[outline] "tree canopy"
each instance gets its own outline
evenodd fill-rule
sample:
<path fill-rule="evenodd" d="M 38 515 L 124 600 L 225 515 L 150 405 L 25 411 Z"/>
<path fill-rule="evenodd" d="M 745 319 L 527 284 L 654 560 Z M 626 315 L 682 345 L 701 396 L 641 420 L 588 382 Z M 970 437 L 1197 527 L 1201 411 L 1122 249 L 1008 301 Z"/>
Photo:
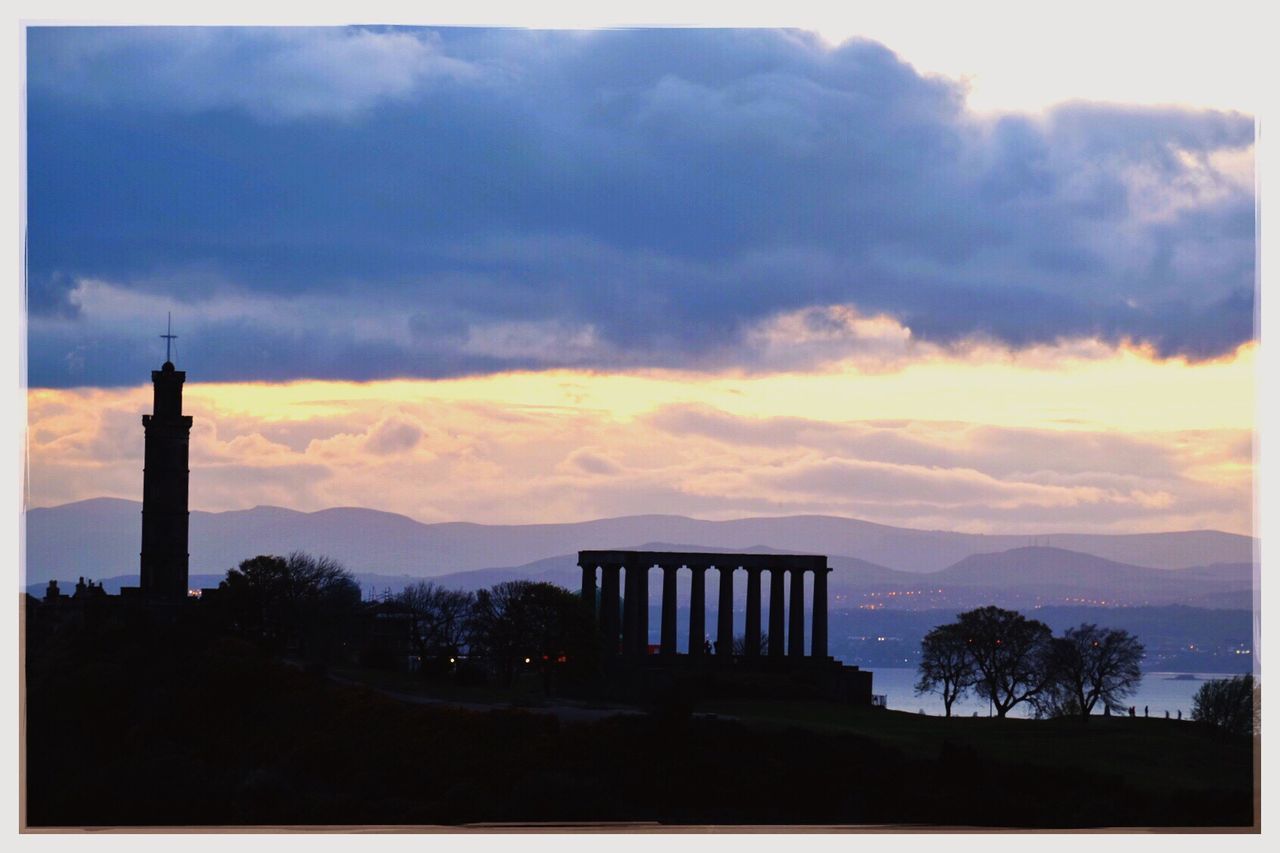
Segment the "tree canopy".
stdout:
<path fill-rule="evenodd" d="M 360 603 L 360 589 L 351 574 L 335 559 L 294 551 L 286 557 L 262 555 L 243 561 L 238 567 L 230 570 L 219 586 L 219 597 L 235 625 L 244 633 L 273 648 L 296 643 L 300 652 L 310 656 L 327 657 L 348 633 L 351 621 Z"/>
<path fill-rule="evenodd" d="M 430 581 L 419 581 L 406 587 L 394 598 L 411 614 L 412 624 L 411 635 L 419 654 L 425 657 L 434 654 L 455 654 L 467 642 L 467 633 L 475 598 L 472 593 L 443 587 Z"/>
<path fill-rule="evenodd" d="M 577 675 L 594 670 L 598 642 L 594 623 L 590 611 L 579 595 L 549 583 L 511 580 L 477 592 L 468 627 L 471 654 L 489 659 L 502 682 L 510 683 L 519 666 L 531 666 L 542 672 L 547 690 L 551 688 L 553 673 L 559 669 Z"/>
<path fill-rule="evenodd" d="M 948 717 L 954 702 L 970 688 L 988 700 L 1001 718 L 1022 701 L 1033 704 L 1037 717 L 1075 714 L 1087 718 L 1100 701 L 1106 708 L 1119 708 L 1123 699 L 1135 691 L 1141 679 L 1142 644 L 1127 631 L 1084 624 L 1066 630 L 1062 637 L 1054 638 L 1045 623 L 1029 619 L 1019 613 L 991 606 L 959 613 L 956 622 L 932 629 L 922 642 L 916 693 L 940 691 Z"/>
<path fill-rule="evenodd" d="M 916 694 L 940 690 L 943 699 L 946 717 L 951 717 L 953 703 L 974 684 L 976 673 L 975 663 L 969 651 L 966 635 L 956 623 L 935 628 L 923 638 L 919 668 L 919 678 L 915 686 Z"/>
<path fill-rule="evenodd" d="M 1105 708 L 1117 710 L 1123 707 L 1123 700 L 1135 692 L 1142 678 L 1141 662 L 1145 649 L 1136 637 L 1123 630 L 1101 628 L 1092 624 L 1082 624 L 1075 628 L 1067 629 L 1062 637 L 1053 638 L 1048 658 L 1048 685 L 1037 700 L 1037 706 L 1041 713 L 1054 716 L 1070 713 L 1087 718 L 1100 701 Z"/>
<path fill-rule="evenodd" d="M 1051 631 L 1043 622 L 1028 619 L 1019 613 L 992 606 L 959 613 L 956 624 L 948 627 L 963 637 L 974 670 L 973 685 L 979 695 L 990 700 L 998 716 L 1003 717 L 1018 704 L 1032 699 L 1045 689 L 1047 678 L 1045 663 L 1050 646 Z"/>
<path fill-rule="evenodd" d="M 1227 679 L 1210 680 L 1204 683 L 1193 697 L 1191 719 L 1208 723 L 1232 734 L 1245 735 L 1253 733 L 1255 729 L 1255 683 L 1252 674 L 1246 674 Z"/>

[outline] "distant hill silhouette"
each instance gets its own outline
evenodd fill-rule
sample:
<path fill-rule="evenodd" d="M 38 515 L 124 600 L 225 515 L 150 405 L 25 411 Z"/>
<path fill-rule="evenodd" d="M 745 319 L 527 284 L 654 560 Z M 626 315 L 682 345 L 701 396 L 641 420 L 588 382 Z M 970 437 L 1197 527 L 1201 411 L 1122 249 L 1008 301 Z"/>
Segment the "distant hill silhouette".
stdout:
<path fill-rule="evenodd" d="M 581 582 L 581 573 L 576 564 L 576 554 L 567 554 L 536 561 L 521 566 L 492 568 L 447 574 L 433 580 L 446 586 L 469 590 L 483 589 L 499 582 L 517 579 L 551 582 L 569 588 L 578 588 Z M 856 575 L 860 582 L 879 583 L 903 583 L 919 577 L 910 573 L 900 572 L 853 558 L 837 556 L 829 558 L 829 564 L 839 572 L 841 577 Z M 716 550 L 705 546 L 659 542 L 649 542 L 637 546 L 637 550 L 694 552 Z M 741 549 L 741 553 L 785 553 L 777 549 L 757 546 L 749 549 Z M 656 601 L 661 582 L 658 575 L 654 573 L 650 583 L 650 590 Z M 739 599 L 746 595 L 743 581 L 739 580 L 737 590 Z M 682 582 L 680 600 L 687 601 L 687 585 Z M 717 582 L 714 571 L 709 579 L 713 587 Z"/>
<path fill-rule="evenodd" d="M 968 603 L 979 604 L 989 599 L 1002 598 L 1007 606 L 1058 604 L 1074 598 L 1105 606 L 1153 606 L 1171 604 L 1250 608 L 1252 596 L 1252 564 L 1218 564 L 1170 571 L 1126 564 L 1060 548 L 1024 547 L 996 553 L 972 555 L 929 577 L 958 596 L 965 596 Z"/>
<path fill-rule="evenodd" d="M 1182 605 L 1219 609 L 1252 609 L 1252 566 L 1248 564 L 1221 564 L 1177 570 L 1163 570 L 1122 564 L 1085 554 L 1054 548 L 1023 547 L 997 553 L 972 555 L 936 573 L 903 572 L 842 555 L 830 555 L 830 607 L 835 610 L 872 606 L 897 610 L 959 609 L 990 604 L 1019 608 L 1072 605 L 1143 607 Z M 512 580 L 544 581 L 577 590 L 581 577 L 575 554 L 564 554 L 516 566 L 498 567 L 439 575 L 428 579 L 445 587 L 474 591 Z M 397 592 L 421 578 L 406 574 L 394 575 L 355 571 L 355 577 L 367 597 Z M 88 574 L 110 593 L 138 582 L 137 573 L 103 578 Z M 696 551 L 708 548 L 677 543 L 651 542 L 638 546 L 640 550 L 669 551 Z M 225 574 L 204 574 L 191 576 L 192 587 L 215 587 Z M 657 606 L 662 582 L 656 570 L 650 578 L 650 602 Z M 683 573 L 678 584 L 678 601 L 683 607 L 688 601 L 688 575 Z M 741 608 L 745 599 L 745 584 L 740 576 L 735 582 L 735 603 Z M 714 599 L 719 577 L 713 571 L 707 580 Z M 43 582 L 28 584 L 29 593 L 43 595 Z M 777 550 L 756 546 L 746 552 L 781 553 Z M 68 592 L 74 577 L 67 577 L 64 590 Z"/>
<path fill-rule="evenodd" d="M 741 551 L 757 547 L 840 556 L 865 562 L 865 572 L 880 572 L 886 584 L 898 581 L 882 572 L 935 573 L 974 555 L 1002 552 L 1028 545 L 1029 537 L 983 535 L 898 528 L 852 519 L 818 516 L 709 521 L 662 515 L 644 515 L 566 524 L 488 525 L 465 523 L 424 524 L 401 515 L 365 509 L 339 508 L 307 513 L 275 507 L 257 507 L 249 510 L 191 513 L 191 573 L 219 575 L 246 558 L 261 553 L 284 553 L 296 549 L 333 556 L 357 573 L 433 577 L 505 566 L 522 566 L 586 549 L 631 548 L 654 542 L 681 543 L 681 547 Z M 51 508 L 35 508 L 26 513 L 26 581 L 30 583 L 81 576 L 105 578 L 137 572 L 141 503 L 103 497 Z M 1173 569 L 1252 562 L 1254 539 L 1215 530 L 1131 535 L 1065 534 L 1048 537 L 1055 547 L 1134 566 Z"/>
<path fill-rule="evenodd" d="M 1251 565 L 1224 564 L 1180 570 L 1165 570 L 1127 565 L 1062 549 L 1026 547 L 1003 552 L 970 556 L 937 573 L 902 572 L 841 555 L 829 556 L 831 608 L 840 610 L 868 605 L 915 610 L 995 604 L 1008 607 L 1028 607 L 1071 604 L 1095 604 L 1101 606 L 1155 606 L 1177 604 L 1217 608 L 1251 608 Z M 473 590 L 511 579 L 543 580 L 576 589 L 581 582 L 575 555 L 566 554 L 514 567 L 485 569 L 442 576 L 435 580 L 447 586 Z M 700 550 L 695 546 L 667 543 L 646 543 L 642 550 Z M 650 603 L 657 604 L 661 583 L 657 571 L 650 578 Z M 735 600 L 739 606 L 745 599 L 745 582 L 739 577 L 735 582 Z M 682 606 L 688 599 L 687 578 L 678 584 L 678 598 Z M 707 581 L 713 592 L 719 580 L 713 571 Z"/>

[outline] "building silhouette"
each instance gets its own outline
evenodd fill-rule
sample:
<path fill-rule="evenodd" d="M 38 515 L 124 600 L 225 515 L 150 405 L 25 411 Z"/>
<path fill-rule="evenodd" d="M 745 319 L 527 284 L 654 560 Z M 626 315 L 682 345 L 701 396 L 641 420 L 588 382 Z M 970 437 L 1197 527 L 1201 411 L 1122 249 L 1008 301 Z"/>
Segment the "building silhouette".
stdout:
<path fill-rule="evenodd" d="M 193 417 L 182 414 L 182 392 L 186 372 L 176 370 L 173 362 L 166 360 L 161 369 L 151 373 L 154 391 L 153 414 L 141 416 L 145 434 L 145 448 L 140 566 L 140 590 L 143 597 L 154 600 L 184 600 L 188 593 L 189 563 L 188 542 L 189 438 Z"/>
<path fill-rule="evenodd" d="M 673 684 L 683 679 L 721 696 L 747 692 L 774 697 L 813 695 L 858 704 L 872 704 L 872 673 L 840 663 L 828 654 L 828 564 L 824 555 L 580 550 L 583 600 L 592 611 L 604 643 L 606 669 L 640 693 L 652 692 L 654 685 Z M 683 568 L 691 573 L 688 637 L 684 653 L 677 648 L 677 575 Z M 656 566 L 661 575 L 660 644 L 649 645 L 649 575 Z M 719 603 L 713 641 L 706 635 L 706 579 L 711 570 L 717 574 Z M 736 642 L 734 603 L 735 573 L 746 580 L 746 604 L 740 648 Z M 805 576 L 812 578 L 811 631 L 806 649 Z M 767 633 L 765 627 L 761 586 L 767 575 L 769 592 Z"/>

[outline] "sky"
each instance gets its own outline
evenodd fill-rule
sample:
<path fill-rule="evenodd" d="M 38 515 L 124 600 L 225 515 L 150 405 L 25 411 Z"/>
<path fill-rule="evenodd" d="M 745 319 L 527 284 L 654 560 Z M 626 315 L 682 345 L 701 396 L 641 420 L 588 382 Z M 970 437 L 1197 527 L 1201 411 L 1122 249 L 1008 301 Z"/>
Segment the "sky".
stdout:
<path fill-rule="evenodd" d="M 1056 37 L 939 39 L 947 31 L 876 13 L 861 28 L 843 20 L 800 29 L 561 31 L 477 28 L 28 28 L 26 101 L 28 505 L 42 506 L 102 495 L 141 499 L 141 427 L 167 312 L 174 316 L 177 367 L 188 371 L 193 508 L 371 506 L 427 521 L 550 522 L 660 511 L 710 518 L 823 513 L 916 527 L 999 532 L 1253 530 L 1256 228 L 1251 68 L 1208 27 L 1199 52 L 1122 41 L 1118 25 L 1090 46 L 1064 21 Z M 1055 51 L 1074 37 L 1091 62 L 1071 62 Z"/>

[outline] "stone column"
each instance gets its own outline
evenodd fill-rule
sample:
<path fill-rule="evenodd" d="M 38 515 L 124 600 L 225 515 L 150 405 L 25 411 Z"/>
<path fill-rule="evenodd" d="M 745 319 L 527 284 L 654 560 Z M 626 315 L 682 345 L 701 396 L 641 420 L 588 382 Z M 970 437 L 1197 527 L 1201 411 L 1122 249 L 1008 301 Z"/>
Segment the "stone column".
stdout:
<path fill-rule="evenodd" d="M 638 574 L 633 561 L 627 561 L 624 565 L 624 573 L 622 643 L 621 647 L 623 656 L 629 657 L 635 655 L 636 619 L 636 579 Z"/>
<path fill-rule="evenodd" d="M 771 594 L 769 618 L 769 646 L 768 653 L 770 657 L 779 657 L 784 654 L 786 629 L 785 620 L 785 599 L 784 570 L 779 567 L 774 567 L 770 570 L 770 580 Z"/>
<path fill-rule="evenodd" d="M 804 657 L 804 609 L 803 605 L 804 569 L 792 568 L 791 573 L 790 618 L 788 645 L 788 655 L 792 657 Z"/>
<path fill-rule="evenodd" d="M 596 603 L 596 566 L 592 565 L 580 564 L 582 572 L 581 594 L 594 619 Z"/>
<path fill-rule="evenodd" d="M 689 645 L 688 652 L 691 657 L 699 657 L 703 655 L 704 650 L 703 646 L 706 634 L 705 625 L 705 585 L 706 565 L 690 566 L 692 572 L 689 626 Z"/>
<path fill-rule="evenodd" d="M 761 599 L 760 578 L 761 570 L 757 568 L 748 568 L 746 572 L 747 576 L 747 586 L 745 632 L 745 656 L 754 658 L 759 656 L 760 652 L 761 618 Z"/>
<path fill-rule="evenodd" d="M 817 568 L 815 572 L 812 623 L 812 638 L 811 655 L 816 658 L 826 658 L 828 654 L 828 628 L 827 575 L 830 568 Z"/>
<path fill-rule="evenodd" d="M 601 582 L 600 627 L 605 640 L 605 656 L 613 656 L 618 653 L 619 639 L 619 612 L 620 606 L 619 597 L 620 565 L 603 565 Z"/>
<path fill-rule="evenodd" d="M 646 656 L 649 639 L 648 634 L 648 573 L 650 566 L 646 565 L 636 565 L 635 570 L 636 577 L 635 586 L 635 611 L 634 615 L 635 623 L 634 650 L 632 654 L 641 657 Z"/>
<path fill-rule="evenodd" d="M 676 655 L 677 613 L 677 604 L 676 587 L 678 566 L 674 565 L 663 565 L 662 569 L 663 575 L 661 627 L 661 655 L 669 657 Z"/>
<path fill-rule="evenodd" d="M 733 636 L 733 591 L 733 573 L 736 567 L 729 565 L 718 565 L 720 585 L 719 593 L 717 642 L 717 654 L 728 658 L 732 656 Z"/>

